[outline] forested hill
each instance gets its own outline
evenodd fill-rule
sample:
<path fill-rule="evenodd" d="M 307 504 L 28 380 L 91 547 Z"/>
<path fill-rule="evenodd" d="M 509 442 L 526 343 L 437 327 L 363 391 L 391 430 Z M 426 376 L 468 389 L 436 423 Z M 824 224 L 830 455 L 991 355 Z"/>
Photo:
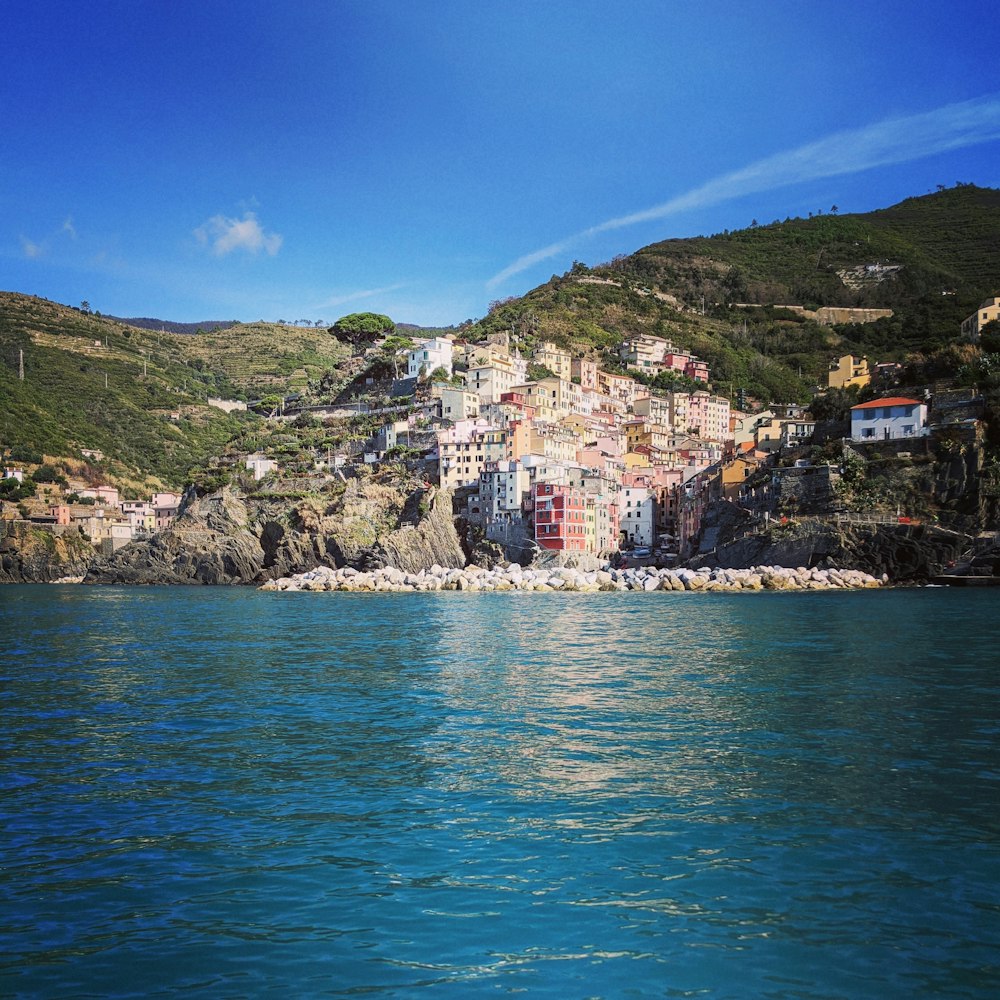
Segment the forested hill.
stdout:
<path fill-rule="evenodd" d="M 647 247 L 619 262 L 622 269 L 637 278 L 669 285 L 693 301 L 706 293 L 713 299 L 767 303 L 900 308 L 927 294 L 951 293 L 970 301 L 988 294 L 1000 281 L 1000 190 L 964 185 L 905 200 L 896 206 L 864 214 L 841 214 L 834 205 L 807 218 L 779 220 L 709 237 L 664 241 Z"/>
<path fill-rule="evenodd" d="M 238 320 L 224 321 L 176 322 L 147 317 L 125 317 L 107 316 L 108 319 L 136 328 L 160 332 L 189 335 L 227 329 L 236 325 Z"/>
<path fill-rule="evenodd" d="M 468 335 L 507 330 L 527 348 L 546 338 L 614 366 L 617 346 L 626 335 L 647 333 L 667 338 L 709 361 L 716 390 L 729 394 L 741 388 L 765 401 L 808 400 L 811 387 L 825 383 L 829 360 L 849 351 L 886 362 L 933 354 L 958 341 L 961 323 L 987 296 L 1000 294 L 1000 190 L 961 185 L 865 214 L 842 214 L 834 205 L 807 218 L 788 219 L 706 237 L 667 240 L 589 268 L 581 263 L 523 296 L 493 303 L 489 315 L 474 325 Z M 787 305 L 892 309 L 893 315 L 873 323 L 821 327 L 812 318 L 779 308 Z"/>

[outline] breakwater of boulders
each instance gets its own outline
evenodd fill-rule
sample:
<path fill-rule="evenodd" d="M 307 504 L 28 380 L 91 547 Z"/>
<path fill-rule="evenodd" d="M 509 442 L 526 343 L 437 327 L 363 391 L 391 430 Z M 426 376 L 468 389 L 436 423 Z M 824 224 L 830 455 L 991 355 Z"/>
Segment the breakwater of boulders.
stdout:
<path fill-rule="evenodd" d="M 294 576 L 268 581 L 260 589 L 270 591 L 407 592 L 461 591 L 468 592 L 529 591 L 535 592 L 690 591 L 805 591 L 876 588 L 888 582 L 886 577 L 879 578 L 854 570 L 792 568 L 765 566 L 742 569 L 672 569 L 645 567 L 616 569 L 611 567 L 588 571 L 572 568 L 527 568 L 511 564 L 488 569 L 472 565 L 462 568 L 447 568 L 436 566 L 413 574 L 389 566 L 367 572 L 348 567 L 336 569 L 321 567 Z"/>

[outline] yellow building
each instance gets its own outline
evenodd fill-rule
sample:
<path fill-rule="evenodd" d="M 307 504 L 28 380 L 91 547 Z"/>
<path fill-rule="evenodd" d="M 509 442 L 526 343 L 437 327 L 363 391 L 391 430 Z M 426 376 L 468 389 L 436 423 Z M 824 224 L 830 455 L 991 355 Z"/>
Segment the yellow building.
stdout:
<path fill-rule="evenodd" d="M 742 489 L 744 481 L 760 468 L 763 460 L 752 455 L 743 454 L 723 465 L 721 470 L 722 492 L 725 499 L 736 501 Z"/>
<path fill-rule="evenodd" d="M 629 408 L 633 405 L 637 392 L 638 383 L 629 376 L 620 375 L 599 370 L 597 374 L 597 387 L 599 392 L 610 397 L 611 399 Z"/>
<path fill-rule="evenodd" d="M 852 386 L 863 387 L 869 385 L 871 378 L 867 358 L 854 356 L 849 354 L 841 357 L 831 364 L 828 376 L 828 387 L 833 388 L 847 388 Z"/>
<path fill-rule="evenodd" d="M 658 450 L 668 450 L 674 445 L 674 430 L 668 426 L 652 422 L 645 419 L 624 422 L 622 426 L 626 439 L 626 451 L 633 452 L 638 446 L 643 445 Z"/>
<path fill-rule="evenodd" d="M 974 341 L 979 339 L 980 333 L 983 326 L 992 321 L 1000 321 L 1000 295 L 984 301 L 977 311 L 962 322 L 961 329 L 961 334 Z"/>
<path fill-rule="evenodd" d="M 534 350 L 533 359 L 538 365 L 546 367 L 560 378 L 570 380 L 572 376 L 572 357 L 570 353 L 559 348 L 551 342 L 543 342 Z"/>

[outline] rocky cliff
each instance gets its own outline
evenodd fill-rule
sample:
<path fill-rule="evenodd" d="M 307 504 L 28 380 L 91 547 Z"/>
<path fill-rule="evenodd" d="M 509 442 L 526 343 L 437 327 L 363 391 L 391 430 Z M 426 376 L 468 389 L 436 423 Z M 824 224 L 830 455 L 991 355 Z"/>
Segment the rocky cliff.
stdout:
<path fill-rule="evenodd" d="M 245 498 L 228 488 L 187 503 L 174 525 L 145 542 L 133 543 L 95 564 L 85 578 L 86 583 L 143 584 L 258 584 L 325 565 L 367 568 L 390 564 L 414 573 L 434 565 L 462 567 L 466 561 L 452 522 L 450 493 L 395 483 L 351 479 L 342 495 L 330 503 L 314 498 L 292 501 L 264 494 Z"/>
<path fill-rule="evenodd" d="M 0 583 L 44 583 L 83 576 L 97 556 L 93 546 L 76 529 L 58 534 L 23 521 L 0 521 Z"/>
<path fill-rule="evenodd" d="M 854 569 L 880 578 L 884 573 L 892 583 L 921 582 L 942 572 L 948 565 L 958 561 L 974 540 L 961 533 L 922 524 L 851 524 L 822 519 L 803 519 L 721 545 L 711 554 L 692 560 L 693 564 L 734 568 L 758 565 L 793 567 Z"/>

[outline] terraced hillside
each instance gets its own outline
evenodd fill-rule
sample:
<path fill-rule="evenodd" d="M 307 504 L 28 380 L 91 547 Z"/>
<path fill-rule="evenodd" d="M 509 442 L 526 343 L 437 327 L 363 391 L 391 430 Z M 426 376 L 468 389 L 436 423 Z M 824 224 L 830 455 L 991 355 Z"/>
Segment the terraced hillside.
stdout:
<path fill-rule="evenodd" d="M 173 343 L 198 370 L 224 373 L 238 395 L 250 398 L 270 393 L 302 390 L 310 380 L 315 381 L 349 355 L 351 351 L 325 330 L 259 322 L 236 325 L 190 336 L 172 335 Z"/>
<path fill-rule="evenodd" d="M 873 360 L 902 361 L 913 355 L 935 351 L 957 341 L 961 321 L 986 297 L 1000 292 L 1000 191 L 961 185 L 865 215 L 825 214 L 806 219 L 790 219 L 707 237 L 663 241 L 593 268 L 581 264 L 521 297 L 495 304 L 489 315 L 471 328 L 470 336 L 505 330 L 527 349 L 539 339 L 550 339 L 613 366 L 615 349 L 624 337 L 641 331 L 668 338 L 709 361 L 716 390 L 730 394 L 741 388 L 764 400 L 808 399 L 810 387 L 824 383 L 830 358 L 848 352 L 869 355 Z M 828 327 L 779 307 L 785 305 L 891 309 L 894 315 L 876 322 Z"/>
<path fill-rule="evenodd" d="M 645 248 L 620 262 L 620 268 L 636 279 L 671 286 L 690 306 L 698 305 L 704 295 L 711 303 L 733 301 L 811 305 L 899 308 L 926 294 L 954 293 L 963 299 L 979 298 L 1000 281 L 1000 191 L 967 185 L 904 201 L 896 206 L 865 214 L 822 214 L 806 219 L 789 219 L 701 238 L 662 241 Z M 841 271 L 869 268 L 869 280 L 860 288 L 843 280 Z M 884 268 L 899 268 L 887 275 Z"/>
<path fill-rule="evenodd" d="M 226 395 L 232 388 L 225 374 L 194 368 L 174 337 L 148 333 L 34 297 L 3 292 L 0 305 L 0 445 L 17 452 L 76 458 L 84 448 L 101 451 L 119 477 L 141 481 L 148 475 L 173 486 L 183 485 L 191 468 L 219 449 L 250 418 L 229 415 L 205 402 L 210 395 Z"/>

